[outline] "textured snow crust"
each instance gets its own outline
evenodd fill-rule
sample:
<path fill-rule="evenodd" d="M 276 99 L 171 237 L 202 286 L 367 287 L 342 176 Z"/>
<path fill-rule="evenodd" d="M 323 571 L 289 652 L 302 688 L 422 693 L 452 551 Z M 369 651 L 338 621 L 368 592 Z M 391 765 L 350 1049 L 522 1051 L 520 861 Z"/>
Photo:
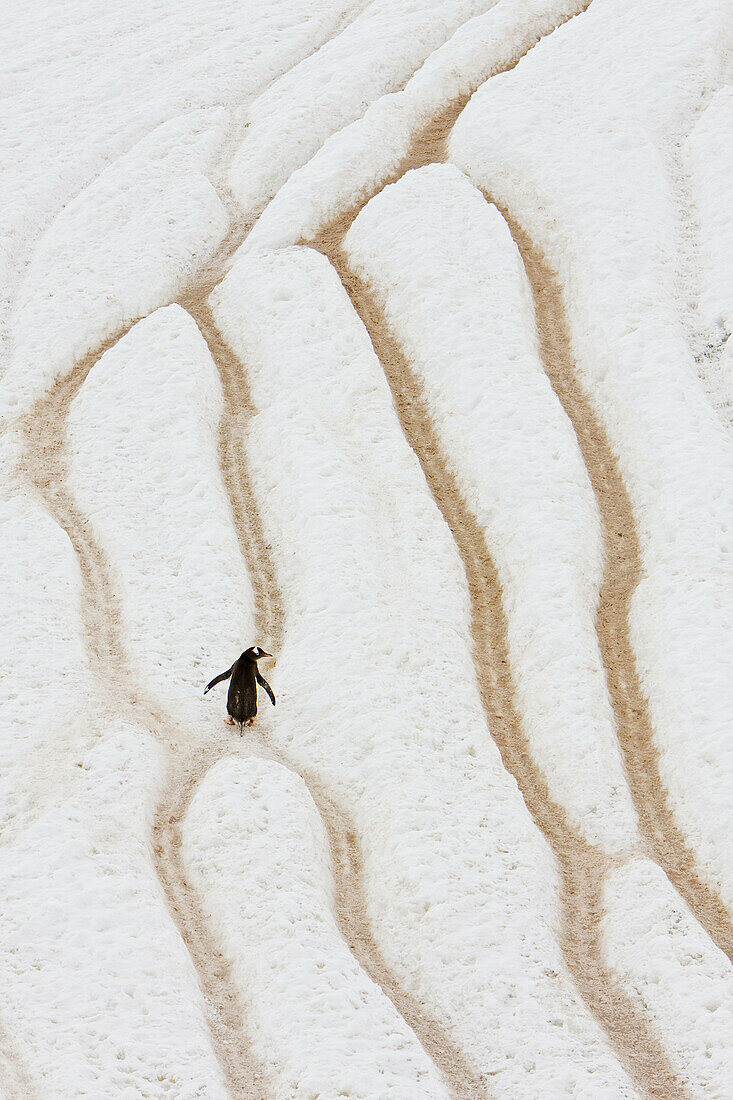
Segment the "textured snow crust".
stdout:
<path fill-rule="evenodd" d="M 240 552 L 218 461 L 216 435 L 223 404 L 220 380 L 207 346 L 192 318 L 179 306 L 169 306 L 142 320 L 98 361 L 73 404 L 69 417 L 70 483 L 110 559 L 121 604 L 125 642 L 137 676 L 173 717 L 214 723 L 214 708 L 200 696 L 205 683 L 238 656 L 252 631 L 253 605 L 251 586 Z"/>
<path fill-rule="evenodd" d="M 606 887 L 606 910 L 603 922 L 606 953 L 613 968 L 637 1000 L 653 1018 L 671 1058 L 692 1096 L 726 1100 L 733 1077 L 733 1052 L 729 1038 L 733 1030 L 733 970 L 727 957 L 711 943 L 658 866 L 645 859 L 634 859 L 611 874 Z"/>
<path fill-rule="evenodd" d="M 408 154 L 414 135 L 457 100 L 511 63 L 562 20 L 581 8 L 581 0 L 500 0 L 486 12 L 467 21 L 442 47 L 434 51 L 401 91 L 386 94 L 375 101 L 360 118 L 332 135 L 301 169 L 293 162 L 294 171 L 261 215 L 245 242 L 244 249 L 273 249 L 312 240 L 322 226 L 369 195 L 386 182 Z M 251 203 L 244 181 L 235 176 L 231 183 L 242 202 Z"/>
<path fill-rule="evenodd" d="M 208 906 L 234 968 L 238 986 L 248 994 L 248 1029 L 276 1096 L 346 1096 L 366 1100 L 376 1096 L 398 1100 L 446 1100 L 449 1095 L 436 1070 L 388 999 L 357 964 L 337 926 L 334 914 L 334 887 L 327 836 L 322 821 L 301 778 L 276 763 L 254 757 L 247 760 L 228 759 L 214 766 L 200 785 L 187 814 L 184 830 L 184 858 Z"/>
<path fill-rule="evenodd" d="M 596 0 L 589 10 L 542 42 L 512 71 L 489 82 L 475 95 L 452 132 L 449 156 L 488 194 L 507 206 L 543 248 L 565 287 L 568 318 L 583 385 L 605 424 L 633 504 L 642 547 L 644 577 L 633 600 L 633 641 L 660 748 L 662 776 L 678 816 L 710 880 L 733 903 L 733 869 L 726 840 L 733 827 L 733 741 L 729 736 L 733 697 L 730 655 L 733 597 L 731 518 L 733 514 L 733 457 L 730 443 L 703 390 L 678 312 L 681 285 L 675 274 L 684 254 L 671 174 L 676 166 L 672 148 L 690 133 L 698 111 L 717 87 L 725 51 L 724 4 L 692 3 L 679 6 Z"/>
<path fill-rule="evenodd" d="M 166 302 L 180 290 L 200 260 L 211 254 L 227 232 L 229 219 L 211 183 L 203 173 L 224 137 L 223 111 L 198 112 L 161 126 L 105 171 L 61 212 L 41 239 L 17 297 L 13 320 L 14 356 L 0 388 L 0 410 L 26 412 L 31 401 L 110 335 Z"/>
<path fill-rule="evenodd" d="M 292 249 L 259 258 L 242 255 L 212 297 L 217 323 L 248 368 L 258 413 L 250 429 L 248 454 L 267 529 L 280 534 L 274 549 L 290 626 L 278 662 L 279 707 L 271 734 L 294 766 L 314 772 L 337 802 L 350 807 L 362 848 L 369 915 L 384 958 L 409 991 L 428 1004 L 473 1065 L 504 1095 L 636 1095 L 572 987 L 557 945 L 557 881 L 552 859 L 485 729 L 471 656 L 466 588 L 455 549 L 395 419 L 388 388 L 367 336 L 326 259 L 308 249 Z"/>
<path fill-rule="evenodd" d="M 250 121 L 246 136 L 233 162 L 229 178 L 232 189 L 247 216 L 258 212 L 295 170 L 307 163 L 329 136 L 363 115 L 365 108 L 375 99 L 400 88 L 430 54 L 444 44 L 462 22 L 469 21 L 490 6 L 490 0 L 374 0 L 339 35 L 272 84 L 252 104 L 248 113 Z"/>
<path fill-rule="evenodd" d="M 142 1095 L 149 1097 L 209 1097 L 224 1100 L 227 1095 L 205 1022 L 202 998 L 190 959 L 171 920 L 149 855 L 152 819 L 164 776 L 165 761 L 151 736 L 103 709 L 86 667 L 79 615 L 80 583 L 76 559 L 67 537 L 37 505 L 18 497 L 0 505 L 0 567 L 3 571 L 3 638 L 2 687 L 7 724 L 3 736 L 3 788 L 4 821 L 0 865 L 0 1012 L 31 1078 L 34 1094 L 48 1097 Z"/>
<path fill-rule="evenodd" d="M 531 295 L 519 255 L 502 217 L 453 166 L 435 165 L 408 174 L 369 203 L 347 234 L 344 245 L 354 267 L 384 301 L 386 318 L 423 386 L 446 453 L 450 454 L 466 497 L 485 533 L 504 588 L 511 656 L 521 712 L 533 752 L 555 795 L 589 841 L 611 851 L 624 849 L 638 840 L 635 815 L 625 780 L 593 622 L 602 571 L 599 513 L 574 432 L 551 387 L 540 362 Z"/>

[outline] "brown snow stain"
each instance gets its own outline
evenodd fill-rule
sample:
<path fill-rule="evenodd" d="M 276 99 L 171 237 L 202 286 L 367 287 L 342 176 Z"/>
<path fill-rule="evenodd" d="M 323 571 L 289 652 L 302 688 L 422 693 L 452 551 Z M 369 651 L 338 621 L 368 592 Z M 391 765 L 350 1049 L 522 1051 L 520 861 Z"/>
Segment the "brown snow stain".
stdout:
<path fill-rule="evenodd" d="M 646 1096 L 671 1098 L 685 1095 L 648 1020 L 618 986 L 604 961 L 599 933 L 606 857 L 573 831 L 533 758 L 515 703 L 500 583 L 482 531 L 464 500 L 447 457 L 443 454 L 420 384 L 385 322 L 379 302 L 351 271 L 340 244 L 363 202 L 325 230 L 315 244 L 335 266 L 369 332 L 392 389 L 403 430 L 419 458 L 436 501 L 452 531 L 462 558 L 470 591 L 477 677 L 487 719 L 507 769 L 514 775 L 533 818 L 553 848 L 560 868 L 563 953 L 582 997 L 608 1035 L 612 1047 Z M 249 755 L 254 751 L 225 734 L 203 745 L 173 722 L 135 683 L 123 642 L 122 614 L 113 567 L 67 486 L 66 420 L 70 405 L 96 361 L 125 333 L 120 331 L 82 359 L 38 401 L 26 419 L 23 468 L 31 486 L 69 537 L 77 554 L 83 582 L 81 611 L 92 670 L 107 701 L 156 734 L 171 751 L 170 771 L 154 823 L 154 863 L 172 915 L 193 960 L 205 996 L 212 1039 L 232 1097 L 253 1098 L 269 1094 L 261 1068 L 252 1057 L 246 1033 L 246 1006 L 197 894 L 188 881 L 181 850 L 181 824 L 199 783 L 213 764 L 227 755 Z M 718 945 L 731 955 L 731 921 L 716 895 L 700 880 L 661 783 L 656 746 L 629 639 L 628 608 L 640 574 L 638 541 L 630 503 L 606 436 L 576 380 L 561 286 L 534 243 L 504 211 L 531 281 L 546 371 L 575 429 L 602 514 L 607 563 L 596 625 L 628 774 L 646 845 Z M 237 225 L 180 302 L 196 320 L 219 371 L 225 396 L 218 452 L 235 524 L 256 597 L 258 641 L 277 653 L 283 643 L 286 617 L 270 546 L 253 489 L 246 454 L 248 421 L 255 414 L 244 367 L 219 336 L 206 300 L 249 227 Z M 459 1097 L 485 1097 L 488 1089 L 426 1007 L 404 991 L 385 962 L 369 926 L 360 839 L 348 811 L 335 803 L 315 773 L 302 775 L 327 828 L 332 855 L 339 926 L 356 959 L 391 1000 Z M 382 186 L 413 168 L 444 159 L 449 131 L 469 97 L 464 95 L 415 137 L 409 156 Z M 258 729 L 267 753 L 293 771 L 264 729 Z M 512 68 L 527 51 L 523 50 L 506 68 Z"/>
<path fill-rule="evenodd" d="M 419 460 L 436 503 L 451 530 L 463 562 L 471 599 L 471 623 L 477 679 L 488 725 L 507 769 L 515 778 L 532 817 L 553 849 L 560 870 L 561 927 L 560 942 L 568 968 L 584 1002 L 606 1033 L 610 1045 L 643 1094 L 668 1100 L 685 1095 L 650 1021 L 620 987 L 604 960 L 601 941 L 604 880 L 608 857 L 572 829 L 563 808 L 552 797 L 546 779 L 536 764 L 516 706 L 500 580 L 482 529 L 463 498 L 459 483 L 441 446 L 422 387 L 385 320 L 380 303 L 371 290 L 351 269 L 342 242 L 355 213 L 323 231 L 316 245 L 331 261 L 367 330 L 391 388 L 403 431 Z"/>
<path fill-rule="evenodd" d="M 633 594 L 642 576 L 640 547 L 631 502 L 606 432 L 578 381 L 564 304 L 564 294 L 558 278 L 534 243 L 509 212 L 499 207 L 519 248 L 533 292 L 542 359 L 549 379 L 575 431 L 602 517 L 605 568 L 596 621 L 596 627 L 628 780 L 648 856 L 659 864 L 717 946 L 733 961 L 733 923 L 722 901 L 700 876 L 693 853 L 676 821 L 661 775 L 659 757 L 645 694 L 642 689 L 630 636 L 629 618 Z"/>
<path fill-rule="evenodd" d="M 335 885 L 335 912 L 339 930 L 360 966 L 387 996 L 441 1072 L 453 1094 L 471 1100 L 487 1095 L 478 1076 L 429 1010 L 404 990 L 387 964 L 373 936 L 368 916 L 362 854 L 357 829 L 347 810 L 336 802 L 314 770 L 296 769 L 266 730 L 277 723 L 276 713 L 265 723 L 259 723 L 255 730 L 270 757 L 303 780 L 323 822 L 328 837 Z M 221 421 L 219 449 L 221 467 L 230 498 L 234 521 L 256 595 L 258 633 L 276 653 L 281 649 L 286 621 L 284 599 L 278 584 L 271 548 L 253 490 L 246 453 L 248 419 L 255 414 L 245 368 L 219 334 L 206 299 L 214 285 L 205 284 L 180 301 L 196 320 L 219 370 L 225 394 L 225 410 Z"/>
<path fill-rule="evenodd" d="M 194 963 L 205 998 L 207 1018 L 215 1051 L 232 1097 L 248 1100 L 265 1095 L 261 1087 L 262 1072 L 251 1056 L 243 1022 L 246 1015 L 222 954 L 211 932 L 199 898 L 189 883 L 181 859 L 181 821 L 196 785 L 215 761 L 232 752 L 231 741 L 224 740 L 201 748 L 188 731 L 182 730 L 136 683 L 123 642 L 123 614 L 111 563 L 68 487 L 67 422 L 71 404 L 97 361 L 124 333 L 120 332 L 78 362 L 70 374 L 62 378 L 37 401 L 25 420 L 25 447 L 21 469 L 57 523 L 67 532 L 77 556 L 82 579 L 81 614 L 90 666 L 105 705 L 153 733 L 171 753 L 167 782 L 153 824 L 153 859 L 169 910 Z"/>

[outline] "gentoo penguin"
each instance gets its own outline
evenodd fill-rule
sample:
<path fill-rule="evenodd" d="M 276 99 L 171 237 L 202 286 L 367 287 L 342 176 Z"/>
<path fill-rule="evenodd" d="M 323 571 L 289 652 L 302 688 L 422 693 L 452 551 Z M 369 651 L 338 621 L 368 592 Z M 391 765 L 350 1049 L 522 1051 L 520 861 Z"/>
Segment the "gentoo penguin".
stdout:
<path fill-rule="evenodd" d="M 260 673 L 256 663 L 259 659 L 272 656 L 257 645 L 244 651 L 228 670 L 215 677 L 204 690 L 204 694 L 221 681 L 231 677 L 227 701 L 227 710 L 232 724 L 238 723 L 240 728 L 240 737 L 243 733 L 243 724 L 252 725 L 257 712 L 257 683 L 261 685 L 267 693 L 274 707 L 277 702 L 270 686 Z"/>

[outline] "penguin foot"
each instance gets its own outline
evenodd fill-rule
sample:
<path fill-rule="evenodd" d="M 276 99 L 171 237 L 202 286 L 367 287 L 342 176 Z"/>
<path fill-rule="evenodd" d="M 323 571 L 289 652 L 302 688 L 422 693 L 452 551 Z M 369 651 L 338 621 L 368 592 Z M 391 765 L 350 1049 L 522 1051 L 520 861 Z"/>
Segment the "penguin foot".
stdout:
<path fill-rule="evenodd" d="M 226 720 L 226 723 L 230 725 L 235 725 L 235 721 L 233 717 L 232 716 L 228 716 Z"/>

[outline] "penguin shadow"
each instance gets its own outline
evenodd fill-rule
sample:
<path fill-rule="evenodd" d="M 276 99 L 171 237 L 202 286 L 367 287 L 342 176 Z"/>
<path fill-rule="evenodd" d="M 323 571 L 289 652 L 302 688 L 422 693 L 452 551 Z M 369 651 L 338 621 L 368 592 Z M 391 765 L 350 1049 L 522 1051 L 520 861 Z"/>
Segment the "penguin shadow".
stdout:
<path fill-rule="evenodd" d="M 258 685 L 266 692 L 273 706 L 277 705 L 275 696 L 269 684 L 259 671 L 258 661 L 264 658 L 272 658 L 272 655 L 255 645 L 242 652 L 230 668 L 214 677 L 204 689 L 204 695 L 221 681 L 230 680 L 226 704 L 228 716 L 227 721 L 230 725 L 238 725 L 240 737 L 244 737 L 244 727 L 252 726 L 256 717 L 258 708 Z"/>

